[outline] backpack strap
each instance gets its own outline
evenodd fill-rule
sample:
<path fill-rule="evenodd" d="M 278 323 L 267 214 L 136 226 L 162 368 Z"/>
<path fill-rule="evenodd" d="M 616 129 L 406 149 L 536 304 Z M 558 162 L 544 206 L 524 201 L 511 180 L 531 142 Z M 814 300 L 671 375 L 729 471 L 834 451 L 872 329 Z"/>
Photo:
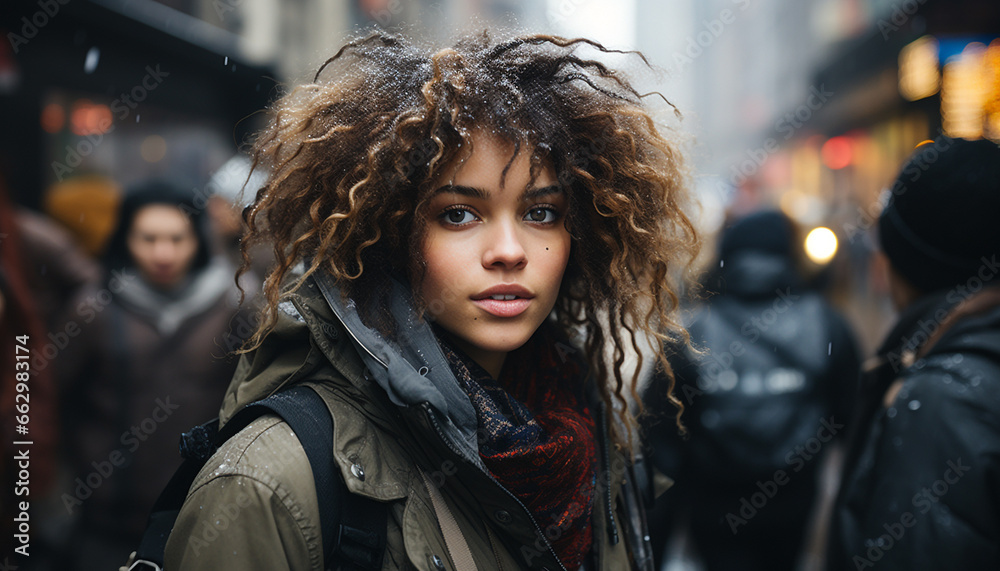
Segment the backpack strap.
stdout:
<path fill-rule="evenodd" d="M 325 566 L 334 569 L 334 561 L 343 569 L 379 570 L 386 542 L 387 505 L 349 492 L 332 456 L 333 430 L 332 419 L 324 401 L 313 389 L 306 386 L 297 386 L 245 406 L 219 431 L 217 419 L 196 427 L 181 436 L 181 454 L 186 458 L 155 503 L 134 561 L 129 569 L 162 571 L 165 545 L 192 483 L 205 463 L 223 443 L 257 418 L 268 413 L 277 414 L 290 426 L 306 452 L 313 474 L 319 506 Z"/>

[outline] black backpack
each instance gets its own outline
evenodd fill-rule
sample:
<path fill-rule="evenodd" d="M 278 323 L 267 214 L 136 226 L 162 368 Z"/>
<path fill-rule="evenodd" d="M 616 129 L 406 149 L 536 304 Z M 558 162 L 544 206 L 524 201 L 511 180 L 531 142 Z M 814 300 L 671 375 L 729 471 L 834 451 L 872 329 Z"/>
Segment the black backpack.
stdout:
<path fill-rule="evenodd" d="M 257 418 L 268 413 L 277 414 L 288 424 L 299 439 L 308 457 L 316 486 L 323 542 L 324 564 L 327 569 L 379 570 L 386 541 L 387 506 L 383 503 L 350 493 L 333 458 L 333 425 L 330 413 L 321 397 L 311 387 L 297 386 L 250 404 L 239 411 L 220 432 L 218 428 L 218 417 L 181 435 L 180 450 L 185 460 L 175 473 L 153 506 L 148 523 L 130 570 L 162 570 L 166 543 L 191 485 L 204 464 L 223 443 Z"/>

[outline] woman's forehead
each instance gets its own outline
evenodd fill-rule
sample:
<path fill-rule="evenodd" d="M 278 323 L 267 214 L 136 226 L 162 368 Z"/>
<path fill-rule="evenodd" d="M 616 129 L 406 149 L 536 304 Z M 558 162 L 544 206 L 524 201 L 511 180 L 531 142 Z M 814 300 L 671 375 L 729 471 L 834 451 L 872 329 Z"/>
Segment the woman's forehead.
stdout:
<path fill-rule="evenodd" d="M 502 189 L 509 185 L 519 188 L 523 188 L 555 185 L 557 181 L 554 170 L 549 160 L 543 158 L 536 168 L 532 168 L 532 160 L 538 150 L 522 144 L 519 146 L 492 133 L 481 131 L 472 133 L 469 150 L 457 153 L 455 159 L 434 178 L 431 186 L 433 190 L 445 185 L 458 185 L 476 188 L 491 189 Z"/>

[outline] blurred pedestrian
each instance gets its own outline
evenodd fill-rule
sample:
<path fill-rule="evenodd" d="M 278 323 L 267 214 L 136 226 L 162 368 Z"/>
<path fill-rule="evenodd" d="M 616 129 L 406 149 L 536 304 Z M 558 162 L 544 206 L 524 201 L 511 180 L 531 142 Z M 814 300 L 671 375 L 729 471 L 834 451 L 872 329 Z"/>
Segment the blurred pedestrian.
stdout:
<path fill-rule="evenodd" d="M 80 289 L 92 285 L 101 279 L 100 264 L 82 249 L 75 236 L 54 220 L 43 214 L 19 206 L 14 212 L 16 226 L 21 237 L 24 257 L 28 265 L 27 279 L 41 315 L 49 328 L 56 328 L 58 322 L 68 311 L 69 305 Z"/>
<path fill-rule="evenodd" d="M 242 153 L 237 153 L 213 174 L 206 188 L 209 193 L 206 205 L 207 212 L 212 222 L 216 250 L 228 256 L 235 267 L 243 264 L 241 246 L 246 230 L 246 225 L 242 215 L 245 207 L 253 202 L 257 192 L 266 184 L 267 176 L 262 165 L 255 170 L 249 157 Z M 251 259 L 250 271 L 241 275 L 241 284 L 248 293 L 259 293 L 261 279 L 274 264 L 274 252 L 265 244 L 258 244 L 247 252 Z"/>
<path fill-rule="evenodd" d="M 63 383 L 63 416 L 74 480 L 61 496 L 67 510 L 81 519 L 71 543 L 71 565 L 78 569 L 112 569 L 123 561 L 137 543 L 154 500 L 179 464 L 177 448 L 179 433 L 216 415 L 236 362 L 226 354 L 240 346 L 234 269 L 223 256 L 210 257 L 204 212 L 196 208 L 192 195 L 164 180 L 145 183 L 126 194 L 105 257 L 105 277 L 100 286 L 81 292 L 71 306 L 56 360 Z"/>
<path fill-rule="evenodd" d="M 877 226 L 882 249 L 888 260 L 891 295 L 901 315 L 863 375 L 860 413 L 853 428 L 831 529 L 829 567 L 830 571 L 870 569 L 943 570 L 1000 569 L 1000 286 L 1000 224 L 1000 147 L 995 143 L 941 137 L 918 148 L 900 172 Z"/>
<path fill-rule="evenodd" d="M 707 286 L 716 293 L 694 315 L 688 328 L 693 346 L 704 348 L 704 355 L 682 352 L 672 359 L 677 380 L 676 394 L 687 407 L 683 417 L 690 433 L 688 440 L 678 438 L 672 422 L 657 425 L 655 415 L 647 429 L 654 466 L 677 482 L 659 501 L 650 531 L 660 553 L 673 527 L 685 528 L 707 570 L 792 570 L 801 551 L 818 487 L 818 469 L 850 413 L 859 367 L 858 351 L 848 325 L 819 292 L 808 289 L 796 266 L 801 254 L 791 221 L 780 212 L 768 211 L 749 215 L 726 229 L 720 244 L 719 264 Z M 675 408 L 664 400 L 663 379 L 654 379 L 644 399 L 650 413 L 671 419 Z"/>

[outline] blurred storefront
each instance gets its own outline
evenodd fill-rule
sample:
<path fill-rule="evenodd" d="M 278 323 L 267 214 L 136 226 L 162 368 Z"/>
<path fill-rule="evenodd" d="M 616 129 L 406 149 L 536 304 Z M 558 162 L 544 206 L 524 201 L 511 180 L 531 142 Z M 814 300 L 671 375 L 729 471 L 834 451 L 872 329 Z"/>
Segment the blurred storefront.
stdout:
<path fill-rule="evenodd" d="M 808 216 L 812 195 L 833 207 L 869 205 L 894 178 L 903 160 L 922 142 L 941 134 L 972 139 L 985 137 L 1000 141 L 1000 14 L 1000 4 L 978 0 L 903 0 L 895 2 L 872 1 L 860 24 L 863 31 L 840 38 L 812 77 L 813 94 L 804 103 L 780 115 L 773 134 L 787 133 L 768 150 L 768 162 L 758 161 L 760 182 L 782 200 L 789 213 Z M 737 164 L 731 169 L 735 179 L 742 180 L 751 172 L 748 166 Z M 854 12 L 852 2 L 840 2 L 841 10 Z"/>
<path fill-rule="evenodd" d="M 971 139 L 988 138 L 1000 141 L 1000 21 L 1000 3 L 977 1 L 910 0 L 895 2 L 872 2 L 864 16 L 863 31 L 838 43 L 812 81 L 828 99 L 803 113 L 803 105 L 786 113 L 786 120 L 803 124 L 760 168 L 758 184 L 791 215 L 805 224 L 825 221 L 833 226 L 848 254 L 840 271 L 851 276 L 839 293 L 851 299 L 860 320 L 872 326 L 862 327 L 868 342 L 880 338 L 886 312 L 883 261 L 875 254 L 874 225 L 903 162 L 917 146 L 941 134 Z"/>
<path fill-rule="evenodd" d="M 843 197 L 862 209 L 861 219 L 877 216 L 881 191 L 893 181 L 901 163 L 917 145 L 940 134 L 971 139 L 986 137 L 1000 140 L 1000 40 L 1000 3 L 968 0 L 955 2 L 913 0 L 892 5 L 876 16 L 866 37 L 836 52 L 830 63 L 817 73 L 815 82 L 838 94 L 835 99 L 817 113 L 812 127 L 818 135 L 798 149 L 794 162 L 824 197 Z"/>
<path fill-rule="evenodd" d="M 143 178 L 170 175 L 197 189 L 261 126 L 262 110 L 288 85 L 303 81 L 352 34 L 370 25 L 390 29 L 402 27 L 431 36 L 449 34 L 459 22 L 477 21 L 489 25 L 545 21 L 545 4 L 514 0 L 445 1 L 357 0 L 338 2 L 319 0 L 15 0 L 6 4 L 0 18 L 0 29 L 7 40 L 0 47 L 0 117 L 6 130 L 0 146 L 0 170 L 18 203 L 49 212 L 78 234 L 92 254 L 99 250 L 121 188 Z"/>
<path fill-rule="evenodd" d="M 259 57 L 249 58 L 237 35 L 152 0 L 113 0 L 77 1 L 39 0 L 6 5 L 0 23 L 6 40 L 0 48 L 0 114 L 5 130 L 0 147 L 0 168 L 17 202 L 49 212 L 77 233 L 92 253 L 99 251 L 121 189 L 141 179 L 161 176 L 174 178 L 194 188 L 203 187 L 212 171 L 224 163 L 259 125 L 253 113 L 264 108 L 275 90 L 274 66 Z"/>

